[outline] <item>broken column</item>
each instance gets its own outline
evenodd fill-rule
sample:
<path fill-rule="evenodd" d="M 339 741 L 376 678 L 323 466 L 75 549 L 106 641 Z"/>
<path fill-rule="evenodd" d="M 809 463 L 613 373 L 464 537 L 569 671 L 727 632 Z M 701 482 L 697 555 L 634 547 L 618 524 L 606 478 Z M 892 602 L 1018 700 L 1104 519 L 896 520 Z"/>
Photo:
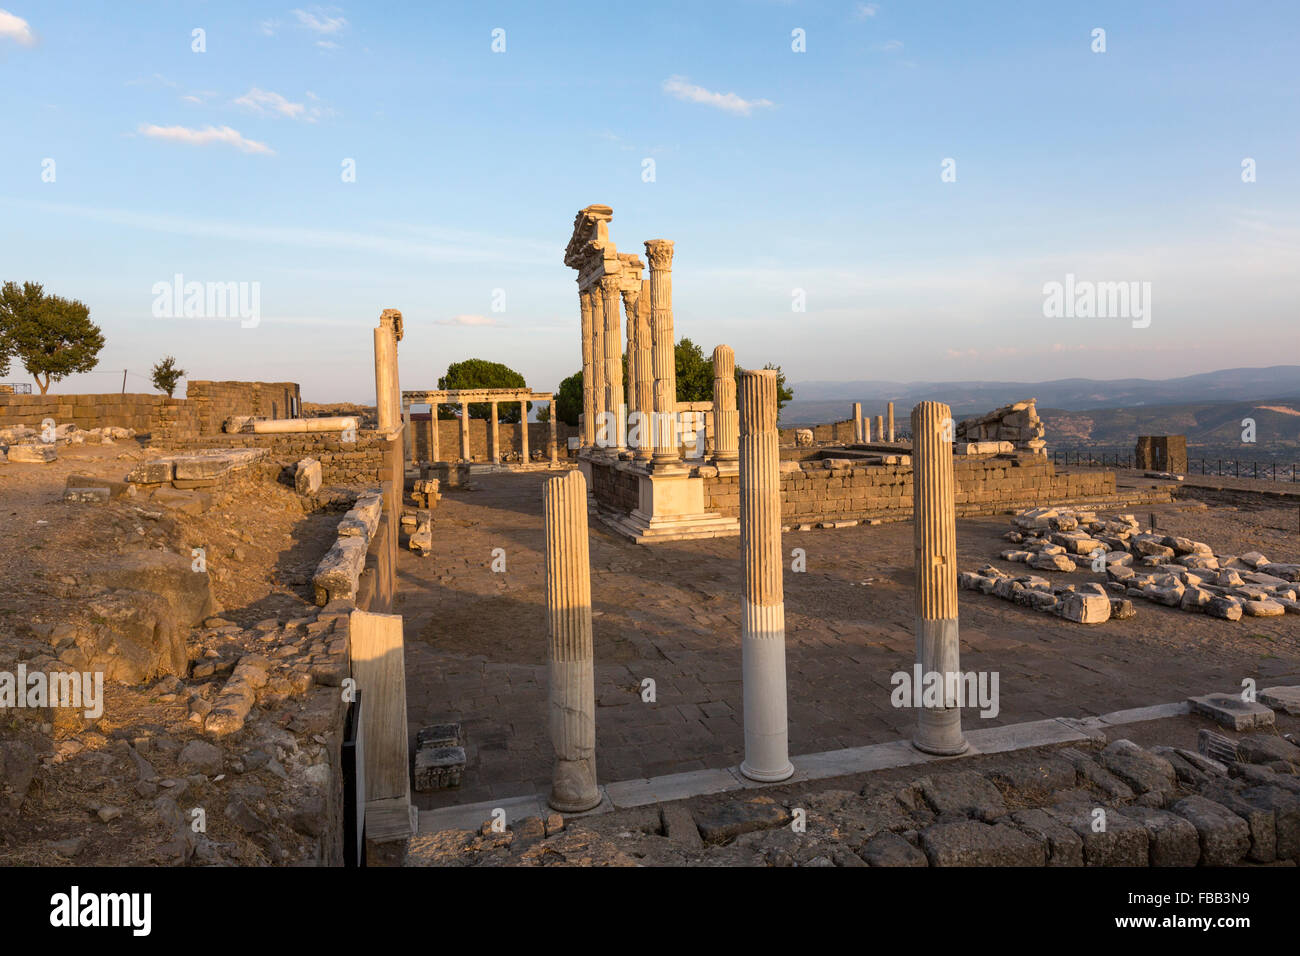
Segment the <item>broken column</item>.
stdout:
<path fill-rule="evenodd" d="M 591 290 L 580 290 L 580 297 L 582 340 L 582 374 L 583 414 L 581 443 L 584 448 L 592 447 L 595 439 L 595 400 L 594 337 L 592 295 Z"/>
<path fill-rule="evenodd" d="M 547 801 L 551 807 L 562 812 L 581 812 L 597 806 L 602 798 L 596 784 L 595 751 L 595 710 L 592 620 L 586 481 L 581 471 L 575 470 L 544 482 L 543 493 L 546 551 L 546 590 L 550 645 L 549 666 L 549 727 L 555 754 L 552 789 Z"/>
<path fill-rule="evenodd" d="M 914 408 L 911 418 L 913 464 L 916 656 L 923 680 L 939 680 L 943 686 L 938 704 L 928 701 L 919 686 L 913 689 L 914 700 L 920 701 L 914 745 L 924 752 L 943 755 L 963 753 L 968 745 L 961 732 L 958 619 L 955 487 L 951 439 L 951 409 L 939 402 L 922 402 Z"/>
<path fill-rule="evenodd" d="M 886 440 L 891 443 L 895 441 L 895 432 L 894 403 L 890 401 L 887 405 L 887 436 Z"/>
<path fill-rule="evenodd" d="M 852 408 L 852 412 L 854 431 L 854 440 L 857 444 L 865 441 L 863 430 L 863 420 L 861 403 L 854 402 Z"/>
<path fill-rule="evenodd" d="M 673 241 L 658 239 L 644 242 L 649 263 L 652 323 L 652 359 L 654 379 L 653 401 L 655 417 L 653 432 L 653 460 L 656 467 L 674 469 L 680 465 L 680 451 L 676 421 L 675 347 L 673 325 L 671 273 L 674 246 Z"/>
<path fill-rule="evenodd" d="M 739 439 L 738 411 L 736 404 L 734 349 L 726 345 L 718 345 L 713 352 L 714 372 L 713 403 L 714 435 L 714 458 L 718 461 L 737 461 L 739 457 L 738 443 Z"/>
<path fill-rule="evenodd" d="M 740 769 L 745 776 L 760 781 L 780 781 L 794 774 L 789 760 L 785 662 L 785 636 L 781 542 L 781 512 L 777 418 L 777 374 L 774 369 L 741 372 L 739 409 L 740 521 L 744 583 L 742 606 L 742 663 L 745 757 Z"/>

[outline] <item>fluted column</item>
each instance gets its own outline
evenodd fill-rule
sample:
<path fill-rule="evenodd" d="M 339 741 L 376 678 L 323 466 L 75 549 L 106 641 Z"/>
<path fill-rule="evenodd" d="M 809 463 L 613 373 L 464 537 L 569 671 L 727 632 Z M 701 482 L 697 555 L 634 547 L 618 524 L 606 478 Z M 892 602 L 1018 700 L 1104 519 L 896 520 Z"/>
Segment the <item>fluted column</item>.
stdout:
<path fill-rule="evenodd" d="M 875 418 L 875 431 L 877 436 L 877 440 L 882 442 L 886 440 L 886 433 L 884 427 L 884 417 L 878 414 Z"/>
<path fill-rule="evenodd" d="M 961 732 L 961 715 L 956 693 L 960 676 L 954 470 L 951 444 L 946 435 L 952 411 L 946 404 L 924 401 L 916 406 L 911 415 L 914 512 L 914 545 L 916 585 L 915 620 L 916 654 L 922 680 L 937 679 L 943 684 L 942 703 L 938 706 L 925 706 L 921 687 L 913 687 L 914 704 L 919 704 L 915 747 L 930 754 L 954 754 L 964 752 L 968 745 Z"/>
<path fill-rule="evenodd" d="M 720 461 L 736 461 L 739 457 L 739 429 L 736 399 L 734 351 L 729 345 L 718 345 L 713 352 L 714 374 L 713 402 L 714 442 L 714 459 Z"/>
<path fill-rule="evenodd" d="M 605 350 L 605 305 L 604 298 L 599 286 L 594 286 L 589 290 L 592 309 L 593 348 L 593 414 L 594 444 L 601 448 L 607 447 L 607 437 L 605 433 L 606 389 Z"/>
<path fill-rule="evenodd" d="M 490 404 L 490 426 L 491 460 L 496 463 L 500 463 L 501 459 L 500 450 L 499 423 L 499 403 L 493 400 Z"/>
<path fill-rule="evenodd" d="M 430 461 L 435 462 L 439 461 L 440 453 L 440 447 L 439 406 L 436 402 L 431 405 L 431 429 L 429 445 L 430 451 Z"/>
<path fill-rule="evenodd" d="M 854 442 L 859 443 L 864 442 L 863 427 L 863 420 L 861 403 L 854 402 L 852 408 L 854 430 Z"/>
<path fill-rule="evenodd" d="M 600 280 L 600 288 L 604 298 L 604 341 L 605 407 L 612 434 L 607 435 L 607 444 L 611 454 L 615 454 L 626 447 L 626 413 L 622 366 L 622 334 L 620 318 L 620 297 L 619 280 L 617 276 L 606 276 Z"/>
<path fill-rule="evenodd" d="M 460 401 L 460 447 L 461 459 L 466 462 L 470 461 L 470 430 L 469 409 L 468 402 Z"/>
<path fill-rule="evenodd" d="M 621 290 L 626 329 L 627 380 L 625 384 L 626 396 L 626 410 L 628 425 L 633 421 L 632 416 L 638 410 L 637 391 L 640 372 L 637 362 L 637 323 L 640 288 L 638 283 L 637 288 Z"/>
<path fill-rule="evenodd" d="M 595 443 L 595 382 L 594 359 L 594 340 L 592 294 L 589 290 L 580 290 L 580 300 L 582 331 L 582 387 L 583 403 L 582 410 L 583 418 L 581 444 L 587 449 Z"/>
<path fill-rule="evenodd" d="M 794 773 L 789 760 L 785 660 L 785 636 L 781 541 L 781 512 L 777 418 L 777 374 L 775 370 L 743 371 L 740 376 L 739 431 L 740 525 L 744 583 L 742 607 L 742 662 L 745 757 L 740 772 L 752 779 L 766 781 L 784 780 Z"/>
<path fill-rule="evenodd" d="M 529 437 L 528 432 L 528 401 L 523 399 L 520 403 L 521 409 L 521 458 L 524 465 L 530 463 Z"/>
<path fill-rule="evenodd" d="M 602 799 L 596 783 L 595 750 L 595 712 L 592 619 L 586 481 L 581 471 L 574 470 L 544 483 L 543 492 L 546 547 L 546 586 L 549 635 L 549 727 L 555 755 L 552 789 L 547 802 L 561 812 L 578 812 L 594 808 Z"/>
<path fill-rule="evenodd" d="M 893 402 L 887 403 L 887 441 L 891 443 L 895 441 L 895 429 L 894 406 Z"/>
<path fill-rule="evenodd" d="M 652 333 L 650 279 L 643 279 L 637 304 L 635 353 L 637 370 L 636 384 L 637 392 L 637 408 L 640 416 L 639 443 L 635 450 L 636 458 L 641 461 L 650 461 L 654 448 L 653 417 L 655 411 L 654 388 L 655 380 L 652 353 L 653 337 Z"/>
<path fill-rule="evenodd" d="M 649 263 L 652 323 L 652 359 L 654 378 L 653 402 L 656 421 L 653 430 L 654 451 L 653 460 L 658 465 L 676 465 L 681 459 L 676 421 L 675 347 L 673 325 L 671 271 L 674 248 L 673 241 L 659 239 L 644 242 Z"/>

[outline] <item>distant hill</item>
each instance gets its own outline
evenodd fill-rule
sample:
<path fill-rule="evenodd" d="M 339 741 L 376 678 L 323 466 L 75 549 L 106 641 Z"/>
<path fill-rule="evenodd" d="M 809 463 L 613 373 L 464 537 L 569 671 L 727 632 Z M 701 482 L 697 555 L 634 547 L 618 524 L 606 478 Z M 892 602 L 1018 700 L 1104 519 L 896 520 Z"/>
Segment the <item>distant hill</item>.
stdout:
<path fill-rule="evenodd" d="M 782 410 L 781 423 L 785 426 L 846 419 L 852 402 L 861 401 L 866 415 L 880 414 L 886 401 L 895 401 L 897 417 L 904 418 L 914 404 L 925 399 L 947 402 L 958 416 L 968 416 L 1026 398 L 1037 398 L 1040 412 L 1045 409 L 1074 410 L 1127 409 L 1152 405 L 1180 405 L 1254 401 L 1269 397 L 1292 400 L 1300 399 L 1300 366 L 1228 369 L 1171 379 L 1138 379 L 1100 380 L 1077 378 L 1038 382 L 901 382 L 874 380 L 851 382 L 806 381 L 793 384 L 795 398 Z"/>

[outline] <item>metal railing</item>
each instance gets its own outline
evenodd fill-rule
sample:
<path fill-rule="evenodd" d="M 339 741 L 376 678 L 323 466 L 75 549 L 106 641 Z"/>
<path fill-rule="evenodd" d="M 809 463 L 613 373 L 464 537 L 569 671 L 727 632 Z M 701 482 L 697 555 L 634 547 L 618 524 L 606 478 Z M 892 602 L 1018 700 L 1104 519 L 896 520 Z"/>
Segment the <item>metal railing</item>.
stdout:
<path fill-rule="evenodd" d="M 0 393 L 13 394 L 32 394 L 32 387 L 31 383 L 0 383 Z"/>
<path fill-rule="evenodd" d="M 1294 483 L 1300 480 L 1300 463 L 1271 460 L 1266 461 L 1229 458 L 1188 458 L 1186 474 Z M 1057 465 L 1084 467 L 1104 467 L 1136 469 L 1135 455 L 1131 452 L 1096 450 L 1065 450 L 1052 451 L 1052 462 Z"/>

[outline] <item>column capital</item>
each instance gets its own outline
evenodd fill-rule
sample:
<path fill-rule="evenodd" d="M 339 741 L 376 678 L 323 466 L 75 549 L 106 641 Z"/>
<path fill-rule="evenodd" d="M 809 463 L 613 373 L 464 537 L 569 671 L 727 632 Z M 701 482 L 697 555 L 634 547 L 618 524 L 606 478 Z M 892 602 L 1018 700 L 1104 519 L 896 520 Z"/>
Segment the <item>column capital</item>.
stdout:
<path fill-rule="evenodd" d="M 664 271 L 671 270 L 672 261 L 674 252 L 674 241 L 662 239 L 646 240 L 644 244 L 651 269 L 658 271 Z"/>

